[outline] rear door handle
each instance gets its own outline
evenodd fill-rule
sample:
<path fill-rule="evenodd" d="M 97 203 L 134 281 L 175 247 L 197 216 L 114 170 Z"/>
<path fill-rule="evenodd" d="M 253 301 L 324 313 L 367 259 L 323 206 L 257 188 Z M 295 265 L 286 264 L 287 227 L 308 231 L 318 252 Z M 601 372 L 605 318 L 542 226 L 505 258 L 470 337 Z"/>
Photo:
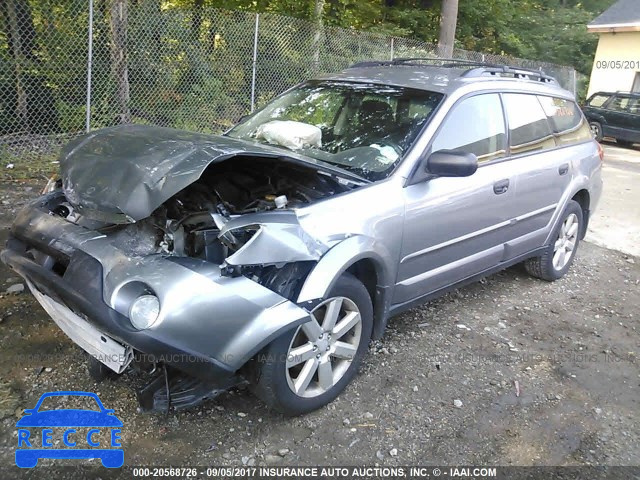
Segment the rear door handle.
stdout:
<path fill-rule="evenodd" d="M 499 195 L 504 193 L 507 192 L 509 185 L 509 179 L 505 179 L 494 183 L 493 190 L 495 194 Z"/>
<path fill-rule="evenodd" d="M 569 170 L 569 164 L 567 163 L 568 164 L 564 164 L 559 167 L 558 171 L 561 176 L 566 174 Z"/>

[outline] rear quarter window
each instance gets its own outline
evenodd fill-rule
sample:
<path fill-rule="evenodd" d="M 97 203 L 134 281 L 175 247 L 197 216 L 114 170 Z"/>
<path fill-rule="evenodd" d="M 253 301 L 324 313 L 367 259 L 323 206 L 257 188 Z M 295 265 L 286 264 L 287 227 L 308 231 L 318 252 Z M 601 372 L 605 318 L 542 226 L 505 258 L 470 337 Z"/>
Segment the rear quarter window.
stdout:
<path fill-rule="evenodd" d="M 569 100 L 547 96 L 539 96 L 538 98 L 550 123 L 557 145 L 564 145 L 583 141 L 592 138 L 592 135 L 585 119 L 577 105 L 573 102 Z"/>
<path fill-rule="evenodd" d="M 640 98 L 634 98 L 630 100 L 629 105 L 629 112 L 636 115 L 640 115 Z"/>
<path fill-rule="evenodd" d="M 630 97 L 616 96 L 608 107 L 610 109 L 617 111 L 623 111 L 627 110 L 629 103 L 631 99 Z"/>

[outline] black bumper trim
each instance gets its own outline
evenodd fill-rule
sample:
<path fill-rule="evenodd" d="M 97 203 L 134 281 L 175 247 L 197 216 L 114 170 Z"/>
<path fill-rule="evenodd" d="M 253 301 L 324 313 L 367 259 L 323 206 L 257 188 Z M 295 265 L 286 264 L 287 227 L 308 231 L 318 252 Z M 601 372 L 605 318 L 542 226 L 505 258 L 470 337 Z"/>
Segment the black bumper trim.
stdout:
<path fill-rule="evenodd" d="M 235 372 L 232 368 L 216 359 L 193 353 L 154 338 L 151 331 L 138 331 L 133 328 L 127 318 L 111 308 L 102 299 L 102 271 L 98 261 L 81 252 L 76 252 L 70 263 L 80 263 L 84 267 L 93 262 L 98 263 L 99 271 L 92 268 L 71 268 L 74 272 L 73 284 L 68 280 L 45 268 L 15 250 L 9 248 L 0 252 L 0 260 L 33 284 L 39 290 L 74 311 L 83 313 L 95 327 L 117 340 L 127 344 L 158 361 L 163 362 L 199 379 L 226 385 Z"/>

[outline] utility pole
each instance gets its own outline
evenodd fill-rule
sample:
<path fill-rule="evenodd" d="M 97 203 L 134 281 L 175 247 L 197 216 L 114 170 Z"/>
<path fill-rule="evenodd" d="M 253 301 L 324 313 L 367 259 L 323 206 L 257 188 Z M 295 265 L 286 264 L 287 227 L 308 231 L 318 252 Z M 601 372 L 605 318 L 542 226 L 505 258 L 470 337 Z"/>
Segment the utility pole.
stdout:
<path fill-rule="evenodd" d="M 438 55 L 442 58 L 450 58 L 453 56 L 453 52 L 457 22 L 458 8 L 458 0 L 442 0 L 442 5 L 439 36 L 438 47 Z"/>

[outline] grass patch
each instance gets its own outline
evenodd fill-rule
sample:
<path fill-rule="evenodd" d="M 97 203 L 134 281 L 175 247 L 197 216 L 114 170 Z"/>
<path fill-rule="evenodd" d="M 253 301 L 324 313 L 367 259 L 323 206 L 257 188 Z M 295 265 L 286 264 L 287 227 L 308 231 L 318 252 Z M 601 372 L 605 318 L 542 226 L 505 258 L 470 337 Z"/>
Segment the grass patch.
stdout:
<path fill-rule="evenodd" d="M 49 179 L 51 176 L 59 173 L 58 153 L 32 155 L 27 152 L 20 155 L 8 152 L 0 147 L 0 181 L 13 181 L 35 179 Z"/>

